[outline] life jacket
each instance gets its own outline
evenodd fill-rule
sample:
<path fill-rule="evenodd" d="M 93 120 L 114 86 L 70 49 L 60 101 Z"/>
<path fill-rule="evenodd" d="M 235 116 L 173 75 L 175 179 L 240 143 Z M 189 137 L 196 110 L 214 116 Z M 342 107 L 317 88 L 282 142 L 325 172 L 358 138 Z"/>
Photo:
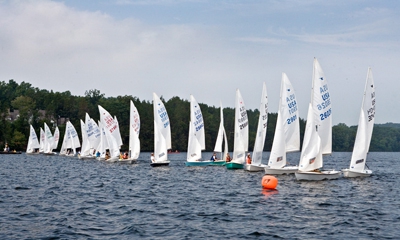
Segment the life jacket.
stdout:
<path fill-rule="evenodd" d="M 251 164 L 251 159 L 248 155 L 246 158 L 246 160 L 247 164 Z"/>

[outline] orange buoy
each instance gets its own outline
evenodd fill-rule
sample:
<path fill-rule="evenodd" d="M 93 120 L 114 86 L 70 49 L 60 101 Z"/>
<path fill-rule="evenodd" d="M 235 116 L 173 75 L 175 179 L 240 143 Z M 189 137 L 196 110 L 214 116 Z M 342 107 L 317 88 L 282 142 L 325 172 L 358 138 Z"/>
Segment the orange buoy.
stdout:
<path fill-rule="evenodd" d="M 262 187 L 268 189 L 276 189 L 276 188 L 278 184 L 278 180 L 274 176 L 266 175 L 264 176 L 263 177 L 261 183 Z"/>

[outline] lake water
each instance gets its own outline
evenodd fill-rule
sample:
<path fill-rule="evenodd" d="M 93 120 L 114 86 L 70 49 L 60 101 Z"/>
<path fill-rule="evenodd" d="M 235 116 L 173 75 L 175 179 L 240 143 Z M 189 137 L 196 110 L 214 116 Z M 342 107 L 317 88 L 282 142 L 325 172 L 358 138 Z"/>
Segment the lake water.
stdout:
<path fill-rule="evenodd" d="M 251 173 L 240 170 L 228 170 L 224 167 L 215 166 L 190 168 L 185 166 L 186 153 L 173 154 L 169 156 L 171 163 L 169 167 L 151 168 L 149 162 L 149 153 L 142 153 L 138 163 L 130 165 L 109 164 L 95 160 L 81 160 L 74 158 L 51 156 L 0 155 L 0 239 L 203 239 L 281 238 L 316 239 L 328 238 L 343 239 L 353 238 L 364 239 L 398 239 L 400 231 L 400 153 L 369 153 L 367 164 L 375 172 L 371 177 L 362 179 L 351 179 L 341 178 L 337 180 L 312 182 L 297 181 L 293 175 L 278 176 L 279 183 L 276 191 L 265 191 L 260 187 L 264 172 Z M 351 153 L 334 153 L 324 159 L 326 168 L 344 169 L 348 167 Z M 289 155 L 289 162 L 298 163 L 299 153 Z M 264 161 L 266 164 L 269 153 L 264 153 Z M 204 153 L 204 158 L 208 159 L 211 153 Z"/>

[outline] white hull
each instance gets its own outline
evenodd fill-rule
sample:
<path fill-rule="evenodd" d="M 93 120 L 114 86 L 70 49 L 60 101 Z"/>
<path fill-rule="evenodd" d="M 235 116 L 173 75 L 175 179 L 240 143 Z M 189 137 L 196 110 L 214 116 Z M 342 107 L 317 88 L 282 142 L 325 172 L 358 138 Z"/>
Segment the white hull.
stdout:
<path fill-rule="evenodd" d="M 49 152 L 45 153 L 43 152 L 40 154 L 47 155 L 56 155 L 56 153 L 54 152 Z"/>
<path fill-rule="evenodd" d="M 119 161 L 117 162 L 122 163 L 131 164 L 136 162 L 138 160 L 134 159 L 119 159 Z"/>
<path fill-rule="evenodd" d="M 163 166 L 168 166 L 170 162 L 171 161 L 166 160 L 165 161 L 153 162 L 150 164 L 152 167 Z"/>
<path fill-rule="evenodd" d="M 296 179 L 299 180 L 304 180 L 315 181 L 326 180 L 337 179 L 341 177 L 341 171 L 331 170 L 329 171 L 311 172 L 295 172 Z"/>
<path fill-rule="evenodd" d="M 119 158 L 117 157 L 112 157 L 108 159 L 105 161 L 109 163 L 114 163 L 119 161 Z"/>
<path fill-rule="evenodd" d="M 346 177 L 352 178 L 353 177 L 367 177 L 371 175 L 372 173 L 372 171 L 370 170 L 363 170 L 362 172 L 358 172 L 352 171 L 348 169 L 343 169 L 342 172 L 343 172 L 343 176 Z"/>
<path fill-rule="evenodd" d="M 26 152 L 27 155 L 38 155 L 41 153 L 39 152 Z"/>
<path fill-rule="evenodd" d="M 263 171 L 267 165 L 262 164 L 258 165 L 246 164 L 244 166 L 244 170 L 248 171 L 253 172 Z"/>
<path fill-rule="evenodd" d="M 83 160 L 88 159 L 95 159 L 95 156 L 84 156 L 78 155 L 78 158 Z"/>
<path fill-rule="evenodd" d="M 298 166 L 286 166 L 282 168 L 271 168 L 267 166 L 268 167 L 264 168 L 266 174 L 275 175 L 292 174 L 296 173 L 298 170 Z"/>

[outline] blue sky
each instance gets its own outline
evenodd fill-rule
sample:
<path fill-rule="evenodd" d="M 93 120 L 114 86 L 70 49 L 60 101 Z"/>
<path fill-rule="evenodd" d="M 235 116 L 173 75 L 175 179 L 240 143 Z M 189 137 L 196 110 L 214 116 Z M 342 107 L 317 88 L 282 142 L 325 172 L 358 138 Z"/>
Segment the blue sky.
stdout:
<path fill-rule="evenodd" d="M 107 96 L 132 95 L 151 102 L 153 91 L 167 99 L 176 96 L 187 100 L 192 93 L 198 102 L 218 106 L 221 100 L 224 107 L 234 107 L 235 90 L 239 88 L 248 109 L 258 109 L 263 81 L 267 83 L 270 112 L 277 112 L 281 74 L 285 72 L 295 88 L 301 117 L 305 118 L 310 97 L 313 57 L 317 58 L 325 73 L 330 89 L 334 123 L 357 124 L 368 66 L 372 68 L 376 87 L 376 123 L 400 122 L 399 102 L 400 77 L 400 1 L 328 1 L 320 0 L 244 1 L 168 0 L 136 1 L 130 0 L 68 1 L 0 1 L 0 80 L 5 81 L 12 79 L 31 83 L 36 87 L 57 91 L 70 91 L 75 95 L 84 95 L 86 90 L 98 89 Z"/>

